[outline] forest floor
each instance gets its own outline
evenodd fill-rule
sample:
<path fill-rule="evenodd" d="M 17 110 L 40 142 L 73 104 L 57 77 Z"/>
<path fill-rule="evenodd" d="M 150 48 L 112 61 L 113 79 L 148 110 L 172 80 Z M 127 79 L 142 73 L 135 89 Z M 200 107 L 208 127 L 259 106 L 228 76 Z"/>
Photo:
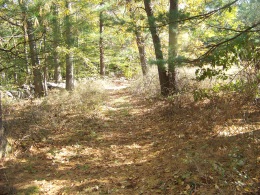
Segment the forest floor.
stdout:
<path fill-rule="evenodd" d="M 57 194 L 116 194 L 130 195 L 177 194 L 260 194 L 260 184 L 260 108 L 251 102 L 243 103 L 230 99 L 226 101 L 222 100 L 174 103 L 168 100 L 158 98 L 152 99 L 146 99 L 130 92 L 127 81 L 115 80 L 103 90 L 105 98 L 99 106 L 92 108 L 92 112 L 84 112 L 84 108 L 64 107 L 68 102 L 57 104 L 53 102 L 33 100 L 21 101 L 5 110 L 6 127 L 8 131 L 8 140 L 12 146 L 11 153 L 0 163 L 0 194 L 44 194 L 48 195 Z"/>

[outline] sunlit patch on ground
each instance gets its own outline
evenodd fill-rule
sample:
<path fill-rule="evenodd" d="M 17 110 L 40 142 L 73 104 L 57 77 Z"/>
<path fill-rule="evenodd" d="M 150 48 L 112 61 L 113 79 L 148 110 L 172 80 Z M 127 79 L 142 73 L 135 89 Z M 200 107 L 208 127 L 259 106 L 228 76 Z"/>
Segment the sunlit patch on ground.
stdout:
<path fill-rule="evenodd" d="M 106 86 L 105 89 L 110 90 L 118 90 L 125 89 L 129 86 Z"/>
<path fill-rule="evenodd" d="M 234 125 L 234 124 L 229 126 L 217 125 L 215 126 L 214 131 L 218 136 L 223 137 L 235 136 L 236 135 L 248 133 L 253 135 L 254 131 L 258 130 L 260 129 L 260 125 L 253 125 L 255 124 L 249 125 Z"/>
<path fill-rule="evenodd" d="M 79 96 L 74 94 L 71 101 L 69 94 L 63 94 L 65 104 L 54 102 L 55 98 L 42 103 L 37 101 L 32 107 L 37 109 L 32 111 L 25 104 L 18 107 L 15 117 L 10 119 L 10 141 L 14 147 L 14 150 L 4 163 L 4 172 L 6 179 L 0 181 L 15 187 L 20 194 L 42 194 L 46 195 L 67 194 L 154 194 L 229 194 L 234 192 L 238 194 L 256 192 L 260 174 L 257 168 L 259 164 L 259 132 L 260 126 L 258 112 L 250 112 L 245 119 L 242 110 L 227 110 L 225 105 L 210 101 L 199 104 L 188 103 L 180 107 L 174 103 L 169 104 L 163 100 L 149 100 L 131 95 L 125 87 L 126 81 L 115 81 L 115 83 L 106 83 L 106 90 L 99 90 L 105 94 L 96 93 L 94 89 Z M 95 95 L 106 98 L 95 101 Z M 33 115 L 34 120 L 30 120 Z"/>

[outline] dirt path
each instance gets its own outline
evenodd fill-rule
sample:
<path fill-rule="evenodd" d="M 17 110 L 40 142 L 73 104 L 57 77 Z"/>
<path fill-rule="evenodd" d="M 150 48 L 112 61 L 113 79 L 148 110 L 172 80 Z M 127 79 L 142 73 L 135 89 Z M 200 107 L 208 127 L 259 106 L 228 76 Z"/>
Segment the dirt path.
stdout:
<path fill-rule="evenodd" d="M 114 81 L 113 85 L 106 87 L 107 99 L 98 110 L 98 115 L 91 118 L 72 115 L 66 116 L 66 122 L 63 127 L 56 131 L 48 132 L 48 137 L 38 138 L 39 133 L 45 134 L 46 130 L 40 129 L 33 139 L 35 143 L 29 146 L 24 138 L 24 151 L 3 163 L 3 167 L 0 171 L 2 178 L 0 182 L 7 186 L 1 192 L 13 191 L 19 194 L 124 194 L 128 195 L 141 194 L 194 194 L 223 194 L 249 192 L 256 193 L 259 177 L 258 164 L 255 159 L 259 155 L 258 150 L 259 129 L 255 133 L 222 137 L 217 136 L 216 127 L 225 124 L 225 120 L 236 120 L 239 116 L 227 118 L 230 113 L 225 113 L 219 109 L 212 111 L 213 107 L 190 107 L 184 106 L 167 110 L 165 101 L 150 101 L 135 97 L 127 90 L 127 84 L 120 81 Z M 252 118 L 257 121 L 251 123 L 257 130 L 259 118 L 257 114 Z M 28 128 L 32 127 L 31 121 L 23 121 Z"/>
<path fill-rule="evenodd" d="M 144 171 L 143 166 L 156 156 L 157 151 L 152 151 L 154 144 L 154 140 L 150 133 L 152 126 L 150 119 L 146 115 L 150 109 L 148 108 L 127 92 L 127 85 L 121 81 L 115 81 L 112 85 L 106 86 L 107 100 L 103 105 L 97 117 L 92 118 L 82 122 L 86 131 L 74 129 L 63 129 L 67 132 L 49 132 L 48 139 L 34 144 L 13 161 L 11 160 L 6 164 L 7 168 L 4 173 L 5 179 L 9 186 L 16 188 L 19 193 L 24 194 L 36 193 L 45 194 L 117 194 L 132 194 L 138 183 L 144 183 L 142 175 Z M 140 188 L 137 194 L 143 192 Z M 26 136 L 24 136 L 24 142 L 26 142 Z"/>

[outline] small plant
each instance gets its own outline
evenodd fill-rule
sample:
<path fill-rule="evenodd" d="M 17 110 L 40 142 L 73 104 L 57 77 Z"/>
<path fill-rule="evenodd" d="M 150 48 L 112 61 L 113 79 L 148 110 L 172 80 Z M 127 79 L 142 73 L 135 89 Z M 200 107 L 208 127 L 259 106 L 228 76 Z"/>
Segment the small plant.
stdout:
<path fill-rule="evenodd" d="M 96 132 L 94 131 L 90 131 L 90 137 L 93 138 L 97 138 L 98 136 Z"/>
<path fill-rule="evenodd" d="M 235 171 L 236 171 L 241 168 L 245 165 L 245 159 L 243 155 L 239 149 L 237 148 L 235 148 L 228 156 L 231 158 L 232 162 L 232 166 Z"/>
<path fill-rule="evenodd" d="M 131 116 L 130 111 L 129 113 L 129 109 L 125 108 L 121 110 L 121 114 L 124 116 Z"/>
<path fill-rule="evenodd" d="M 193 90 L 193 95 L 194 101 L 199 101 L 205 98 L 211 99 L 212 98 L 216 96 L 222 92 L 226 93 L 230 93 L 230 92 L 238 94 L 241 96 L 248 97 L 257 98 L 258 94 L 258 89 L 257 91 L 258 85 L 256 82 L 252 83 L 246 82 L 242 80 L 237 80 L 237 81 L 224 84 L 218 84 L 220 83 L 215 84 L 212 88 L 199 88 L 195 90 Z"/>
<path fill-rule="evenodd" d="M 85 164 L 83 165 L 77 165 L 77 169 L 79 169 L 83 171 L 87 171 L 89 169 L 89 165 Z"/>
<path fill-rule="evenodd" d="M 197 89 L 193 91 L 193 93 L 194 101 L 198 101 L 203 99 L 206 98 L 210 98 L 211 96 L 210 94 L 211 90 L 207 89 Z"/>
<path fill-rule="evenodd" d="M 32 164 L 28 164 L 25 168 L 29 173 L 36 173 L 37 171 L 35 168 L 35 166 L 34 168 Z"/>
<path fill-rule="evenodd" d="M 31 186 L 18 192 L 18 195 L 39 195 L 40 193 L 40 189 L 36 186 Z"/>

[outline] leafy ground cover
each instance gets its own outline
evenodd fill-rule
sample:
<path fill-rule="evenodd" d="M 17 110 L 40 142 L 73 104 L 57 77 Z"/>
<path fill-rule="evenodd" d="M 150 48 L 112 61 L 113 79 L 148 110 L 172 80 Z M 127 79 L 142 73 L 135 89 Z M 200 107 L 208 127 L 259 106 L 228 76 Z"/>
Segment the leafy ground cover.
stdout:
<path fill-rule="evenodd" d="M 89 90 L 79 90 L 74 93 L 60 92 L 53 92 L 48 99 L 21 101 L 5 109 L 6 127 L 8 131 L 8 139 L 12 147 L 12 151 L 5 160 L 1 162 L 0 176 L 0 194 L 132 194 L 260 194 L 260 171 L 259 167 L 260 159 L 259 145 L 260 137 L 260 108 L 251 101 L 244 102 L 238 101 L 233 97 L 223 99 L 203 100 L 196 102 L 185 100 L 181 97 L 175 101 L 163 99 L 146 99 L 142 97 L 133 95 L 128 88 L 128 82 L 118 80 L 110 83 L 106 82 L 100 86 L 101 90 L 96 90 L 94 83 Z"/>

